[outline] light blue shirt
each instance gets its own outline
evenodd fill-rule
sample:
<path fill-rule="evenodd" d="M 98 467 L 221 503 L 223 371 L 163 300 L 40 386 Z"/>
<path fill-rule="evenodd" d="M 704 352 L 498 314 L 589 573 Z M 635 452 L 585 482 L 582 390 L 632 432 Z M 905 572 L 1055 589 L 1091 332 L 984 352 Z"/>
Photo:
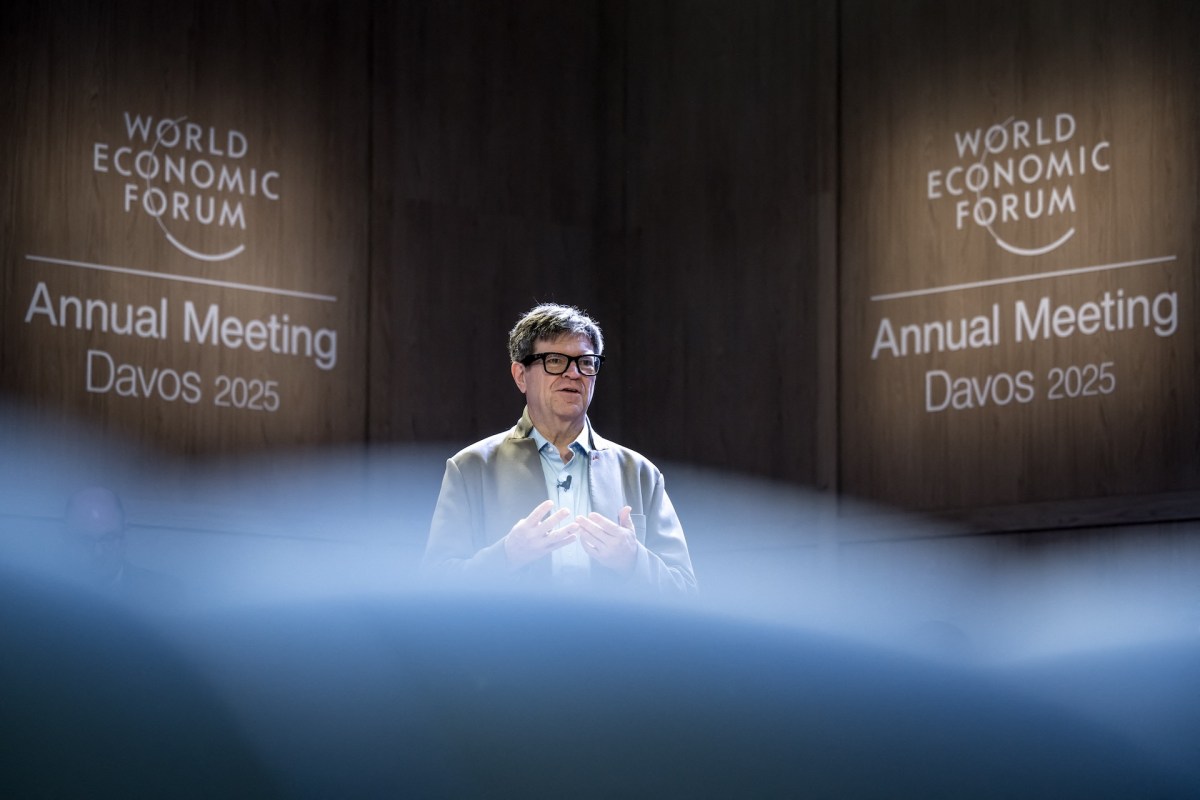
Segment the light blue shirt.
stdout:
<path fill-rule="evenodd" d="M 591 512 L 588 468 L 591 439 L 590 424 L 585 421 L 585 426 L 569 447 L 573 457 L 565 463 L 557 448 L 533 426 L 531 435 L 538 447 L 546 485 L 547 497 L 555 503 L 554 511 L 565 507 L 572 512 L 562 526 L 570 524 L 576 516 L 586 516 Z M 582 543 L 578 540 L 551 553 L 551 568 L 556 582 L 566 584 L 585 583 L 590 579 L 591 559 L 584 551 Z"/>

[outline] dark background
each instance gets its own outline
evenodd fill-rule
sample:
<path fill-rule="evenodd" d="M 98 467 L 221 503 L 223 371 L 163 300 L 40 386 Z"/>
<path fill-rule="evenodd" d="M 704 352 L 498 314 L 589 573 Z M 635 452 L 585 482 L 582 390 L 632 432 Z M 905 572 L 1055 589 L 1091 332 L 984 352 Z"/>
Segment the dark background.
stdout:
<path fill-rule="evenodd" d="M 372 441 L 470 440 L 513 425 L 521 405 L 505 368 L 504 335 L 522 311 L 543 300 L 577 304 L 595 315 L 606 332 L 610 350 L 591 413 L 597 429 L 650 455 L 825 487 L 833 484 L 831 428 L 835 377 L 828 354 L 833 352 L 831 259 L 835 237 L 831 209 L 836 168 L 834 121 L 836 12 L 832 3 L 753 2 L 517 2 L 496 4 L 410 3 L 374 8 L 372 167 L 372 341 L 368 438 Z"/>
<path fill-rule="evenodd" d="M 1194 168 L 1197 16 L 1184 2 L 980 3 L 968 12 L 948 2 L 733 2 L 722 0 L 275 3 L 62 0 L 5 5 L 0 103 L 4 341 L 0 349 L 0 395 L 50 418 L 81 419 L 184 457 L 269 452 L 297 445 L 433 445 L 443 452 L 512 426 L 522 405 L 508 373 L 504 336 L 520 313 L 542 300 L 579 304 L 605 328 L 609 355 L 591 413 L 598 430 L 659 462 L 714 468 L 839 495 L 852 461 L 862 474 L 904 478 L 858 482 L 853 499 L 916 498 L 910 508 L 967 515 L 979 530 L 1038 530 L 1195 520 L 1196 453 L 1172 429 L 1155 432 L 1172 461 L 1128 434 L 1121 474 L 1138 477 L 1132 498 L 1105 463 L 1080 457 L 1072 479 L 1043 475 L 1034 445 L 1004 469 L 1010 483 L 991 493 L 974 491 L 988 476 L 964 469 L 920 438 L 895 461 L 878 457 L 862 422 L 896 429 L 886 391 L 866 396 L 846 379 L 863 354 L 843 352 L 847 321 L 867 288 L 851 282 L 876 267 L 852 256 L 908 242 L 903 216 L 873 213 L 874 176 L 854 173 L 844 159 L 892 131 L 924 131 L 903 115 L 961 125 L 950 106 L 964 82 L 987 120 L 1017 101 L 1084 86 L 1101 105 L 1108 90 L 1044 54 L 1087 52 L 1115 78 L 1150 74 L 1161 114 L 1145 123 L 1187 157 L 1163 153 L 1173 169 Z M 83 343 L 38 341 L 20 318 L 28 297 L 21 237 L 56 238 L 80 258 L 128 257 L 153 265 L 162 243 L 112 211 L 111 191 L 67 170 L 86 165 L 89 142 L 107 139 L 126 108 L 164 115 L 189 110 L 228 125 L 253 125 L 251 141 L 284 161 L 291 217 L 256 230 L 265 282 L 320 249 L 305 267 L 312 279 L 336 275 L 344 360 L 332 388 L 303 385 L 315 371 L 288 376 L 306 415 L 261 424 L 177 413 L 161 404 L 83 402 L 60 375 L 77 368 Z M 1162 365 L 1163 385 L 1150 392 L 1177 412 L 1188 407 L 1197 349 L 1193 340 Z M 1013 439 L 1013 416 L 979 413 L 969 417 L 983 442 Z M 1155 215 L 1190 244 L 1195 202 Z M 911 164 L 893 163 L 878 185 L 910 185 Z M 1114 202 L 1096 226 L 1106 242 L 1125 207 Z M 72 202 L 61 229 L 44 221 L 62 197 Z M 871 94 L 879 75 L 890 76 L 895 97 Z M 35 149 L 47 174 L 30 174 L 23 166 Z M 1111 428 L 1142 423 L 1124 414 L 1104 420 Z M 975 448 L 961 464 L 987 463 L 987 449 Z M 1092 428 L 1069 435 L 1102 441 L 1108 430 Z M 980 495 L 1002 498 L 997 507 L 976 508 Z"/>

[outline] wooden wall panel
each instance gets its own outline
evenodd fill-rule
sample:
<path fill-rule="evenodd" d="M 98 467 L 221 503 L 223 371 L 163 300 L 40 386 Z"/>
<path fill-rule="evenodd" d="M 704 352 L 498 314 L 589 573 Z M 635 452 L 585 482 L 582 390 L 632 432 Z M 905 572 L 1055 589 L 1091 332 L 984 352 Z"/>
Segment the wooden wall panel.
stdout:
<path fill-rule="evenodd" d="M 833 341 L 821 336 L 820 321 L 833 302 L 822 294 L 821 269 L 831 269 L 833 217 L 821 214 L 821 192 L 831 192 L 833 143 L 822 120 L 833 120 L 831 51 L 822 44 L 834 36 L 832 5 L 765 2 L 629 2 L 623 29 L 627 43 L 624 111 L 620 140 L 626 167 L 621 199 L 625 268 L 610 286 L 620 305 L 624 378 L 622 401 L 623 434 L 631 444 L 653 455 L 811 484 L 820 481 L 820 417 L 821 395 L 834 387 L 821 381 L 821 348 Z"/>
<path fill-rule="evenodd" d="M 592 3 L 514 2 L 485 5 L 466 3 L 411 3 L 376 9 L 373 120 L 372 342 L 369 434 L 375 441 L 471 440 L 513 425 L 523 401 L 509 376 L 505 337 L 519 314 L 540 301 L 574 302 L 605 318 L 597 306 L 595 244 L 598 60 L 597 7 Z M 603 388 L 595 408 L 603 414 Z"/>
<path fill-rule="evenodd" d="M 520 402 L 507 377 L 502 337 L 518 313 L 541 299 L 574 302 L 592 310 L 608 330 L 613 356 L 593 413 L 603 431 L 632 438 L 654 453 L 811 482 L 818 447 L 817 398 L 828 388 L 809 374 L 833 339 L 818 337 L 818 246 L 834 222 L 820 215 L 818 192 L 831 196 L 831 3 L 813 11 L 782 3 L 506 3 L 308 4 L 283 8 L 210 2 L 167 9 L 145 3 L 80 2 L 8 7 L 6 172 L 5 341 L 0 369 L 6 394 L 183 452 L 225 452 L 299 442 L 377 440 L 467 439 L 510 423 Z M 112 162 L 128 133 L 124 111 L 151 117 L 187 117 L 220 137 L 235 129 L 250 148 L 242 163 L 279 174 L 281 198 L 244 198 L 248 232 L 185 222 L 159 227 L 152 216 L 122 207 L 126 182 Z M 338 331 L 338 366 L 328 372 L 293 358 L 179 341 L 184 302 L 249 319 L 276 316 Z M 53 300 L 63 293 L 171 310 L 167 340 L 59 329 L 41 315 L 23 319 L 40 280 Z M 102 348 L 123 364 L 197 375 L 199 402 L 173 402 L 87 391 L 86 352 Z M 271 414 L 213 408 L 216 375 L 279 381 L 283 411 Z M 748 433 L 751 440 L 786 441 L 764 460 L 738 444 Z M 203 255 L 247 247 L 231 260 L 196 259 L 170 243 L 167 233 Z M 232 282 L 334 297 L 337 301 L 243 291 Z M 736 354 L 748 360 L 744 377 L 711 368 Z M 653 367 L 646 352 L 681 353 L 679 367 Z M 159 280 L 160 272 L 224 285 Z M 689 411 L 666 415 L 647 396 Z M 58 261 L 152 273 L 114 273 Z M 107 173 L 92 162 L 99 141 Z M 833 271 L 828 234 L 822 262 Z M 27 262 L 30 253 L 56 262 Z"/>
<path fill-rule="evenodd" d="M 4 238 L 0 245 L 0 387 L 6 396 L 40 408 L 48 415 L 76 416 L 177 453 L 233 452 L 289 444 L 362 440 L 365 404 L 367 209 L 367 15 L 361 3 L 248 4 L 237 2 L 89 2 L 7 3 L 3 15 L 2 161 Z M 61 297 L 101 301 L 123 319 L 131 308 L 146 319 L 145 335 L 119 333 L 96 318 L 82 330 L 59 314 Z M 202 320 L 215 305 L 220 318 L 263 327 L 261 348 L 231 338 L 217 345 L 187 336 L 189 303 Z M 314 355 L 295 354 L 285 332 L 302 326 L 316 334 Z M 184 166 L 184 175 L 166 173 L 168 158 Z"/>
<path fill-rule="evenodd" d="M 842 5 L 842 139 L 841 250 L 842 486 L 847 493 L 909 508 L 947 510 L 1123 496 L 1133 505 L 1156 493 L 1200 490 L 1200 428 L 1195 411 L 1200 398 L 1196 318 L 1200 66 L 1196 51 L 1200 14 L 1183 2 L 889 3 L 850 0 Z M 1106 297 L 1115 302 L 1143 296 L 1163 314 L 1160 323 L 1100 318 L 1095 332 L 1066 325 L 1071 314 L 1105 314 Z M 903 326 L 946 325 L 973 329 L 973 346 L 953 350 L 901 342 Z M 1043 301 L 1064 320 L 1060 333 L 1022 334 L 1021 308 L 1033 316 Z M 1017 171 L 1013 186 L 994 171 L 1012 159 Z M 971 215 L 987 223 L 992 201 L 1002 210 L 989 229 Z M 991 183 L 965 186 L 968 169 Z M 1003 212 L 1006 193 L 1015 197 L 1008 213 Z M 1049 212 L 1052 192 L 1062 204 Z"/>
<path fill-rule="evenodd" d="M 834 57 L 834 5 L 802 7 L 789 3 L 602 3 L 590 4 L 410 4 L 379 15 L 376 25 L 371 436 L 381 440 L 472 439 L 510 424 L 520 403 L 503 364 L 503 335 L 520 311 L 546 298 L 579 304 L 594 312 L 607 332 L 609 357 L 591 414 L 599 429 L 657 458 L 686 460 L 802 482 L 833 482 L 833 368 L 833 329 Z M 441 351 L 470 354 L 477 367 L 465 370 Z"/>
<path fill-rule="evenodd" d="M 544 299 L 577 303 L 596 313 L 611 347 L 592 415 L 602 431 L 661 460 L 686 461 L 843 491 L 909 509 L 979 513 L 987 529 L 1079 524 L 1080 515 L 1123 523 L 1194 515 L 1200 482 L 1200 370 L 1196 320 L 1200 13 L 1180 0 L 1031 3 L 727 0 L 346 3 L 124 2 L 62 1 L 5 5 L 0 63 L 0 392 L 54 419 L 77 417 L 177 453 L 226 453 L 307 443 L 471 440 L 511 425 L 522 403 L 508 376 L 503 337 L 519 312 Z M 199 124 L 198 156 L 264 173 L 279 196 L 223 196 L 244 203 L 246 229 L 154 218 L 136 205 L 152 186 L 117 172 L 130 133 L 125 114 Z M 948 170 L 974 163 L 958 149 L 960 138 L 999 124 L 1009 138 L 1025 123 L 1035 144 L 1000 149 L 983 163 L 1032 155 L 1072 157 L 1083 174 L 1032 183 L 1033 191 L 1072 190 L 1073 209 L 984 228 L 960 217 Z M 1171 332 L 1140 328 L 1015 342 L 1014 308 L 1041 300 L 1077 308 L 1108 293 L 1175 299 Z M 182 341 L 185 303 L 245 320 L 279 318 L 337 332 L 337 367 L 325 371 L 307 358 Z M 53 304 L 63 295 L 168 311 L 166 338 L 77 330 L 29 310 L 42 287 Z M 1001 314 L 996 346 L 872 358 L 884 317 L 895 326 L 990 318 Z M 88 391 L 89 350 L 150 372 L 195 373 L 196 403 Z M 217 376 L 277 381 L 281 409 L 270 412 L 214 406 Z M 982 408 L 926 410 L 928 387 L 946 377 L 1003 385 Z M 1105 366 L 1112 392 L 1050 401 L 1052 370 Z M 1033 398 L 1007 400 L 1007 378 L 1026 372 Z M 1122 268 L 1016 282 L 1025 276 L 1117 264 Z M 188 255 L 166 236 L 203 255 L 246 249 L 219 261 Z M 1058 241 L 1044 253 L 1021 256 L 997 241 L 1029 249 Z M 988 284 L 948 292 L 904 293 L 980 282 Z M 245 156 L 227 153 L 231 129 Z"/>

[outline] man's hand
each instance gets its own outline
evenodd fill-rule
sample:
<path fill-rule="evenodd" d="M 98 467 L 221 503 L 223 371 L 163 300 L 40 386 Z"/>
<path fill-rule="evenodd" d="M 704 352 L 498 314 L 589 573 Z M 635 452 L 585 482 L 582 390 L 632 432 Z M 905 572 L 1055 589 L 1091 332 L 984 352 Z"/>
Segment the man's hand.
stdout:
<path fill-rule="evenodd" d="M 570 515 L 569 509 L 561 509 L 550 516 L 546 516 L 553 507 L 553 501 L 546 500 L 534 508 L 528 516 L 518 521 L 504 538 L 504 547 L 510 569 L 517 570 L 576 540 L 579 526 L 576 522 L 555 531 L 555 526 Z"/>
<path fill-rule="evenodd" d="M 634 527 L 631 520 L 631 506 L 624 506 L 619 513 L 616 523 L 598 513 L 590 513 L 588 517 L 578 516 L 576 522 L 585 552 L 595 561 L 605 567 L 622 574 L 629 574 L 635 566 L 638 550 L 638 544 Z"/>

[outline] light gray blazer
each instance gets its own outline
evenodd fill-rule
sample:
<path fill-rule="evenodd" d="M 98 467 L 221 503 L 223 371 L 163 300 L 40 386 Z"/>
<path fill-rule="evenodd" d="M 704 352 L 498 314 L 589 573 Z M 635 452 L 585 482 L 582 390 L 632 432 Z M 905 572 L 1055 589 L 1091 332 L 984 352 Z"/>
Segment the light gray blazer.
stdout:
<path fill-rule="evenodd" d="M 515 572 L 509 570 L 502 540 L 514 524 L 547 498 L 545 479 L 535 440 L 531 436 L 532 425 L 526 408 L 515 428 L 471 445 L 448 460 L 423 559 L 423 568 L 432 575 L 472 578 L 472 582 L 520 583 L 530 585 L 550 584 L 550 558 L 543 558 Z M 591 509 L 615 521 L 623 505 L 629 505 L 640 548 L 633 576 L 620 576 L 595 563 L 592 569 L 594 585 L 648 589 L 667 594 L 693 593 L 697 587 L 682 528 L 665 490 L 662 473 L 642 455 L 600 437 L 593 429 L 588 473 Z"/>

